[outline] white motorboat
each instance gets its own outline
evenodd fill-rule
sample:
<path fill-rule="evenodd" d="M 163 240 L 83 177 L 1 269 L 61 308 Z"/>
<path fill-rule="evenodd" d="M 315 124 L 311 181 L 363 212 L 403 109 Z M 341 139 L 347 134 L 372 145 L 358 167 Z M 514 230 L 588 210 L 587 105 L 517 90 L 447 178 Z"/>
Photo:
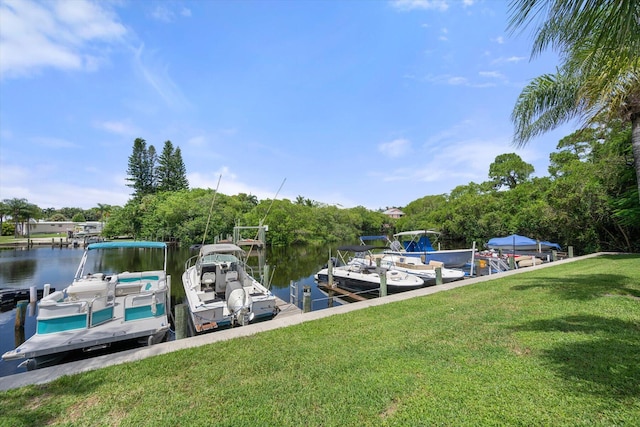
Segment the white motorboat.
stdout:
<path fill-rule="evenodd" d="M 424 264 L 428 264 L 431 260 L 442 262 L 446 268 L 461 268 L 472 261 L 473 256 L 475 252 L 474 248 L 464 249 L 438 250 L 433 248 L 429 236 L 439 236 L 440 233 L 432 230 L 415 230 L 413 231 L 407 231 L 394 234 L 395 240 L 391 242 L 390 247 L 384 252 L 390 254 L 404 256 L 419 257 Z"/>
<path fill-rule="evenodd" d="M 431 260 L 428 264 L 424 264 L 419 257 L 391 254 L 387 253 L 379 254 L 372 254 L 370 253 L 360 257 L 355 257 L 350 260 L 350 264 L 359 263 L 368 266 L 374 266 L 379 265 L 391 271 L 399 271 L 415 275 L 419 277 L 423 280 L 425 285 L 435 285 L 437 280 L 437 268 L 440 268 L 442 283 L 463 279 L 465 275 L 464 271 L 457 269 L 446 268 L 442 262 Z"/>
<path fill-rule="evenodd" d="M 336 261 L 337 266 L 332 267 L 332 277 L 335 284 L 344 289 L 356 292 L 379 292 L 381 284 L 381 274 L 385 274 L 386 282 L 387 292 L 391 294 L 420 288 L 425 286 L 423 279 L 412 274 L 396 270 L 389 270 L 372 266 L 357 262 L 351 263 L 345 260 L 342 252 L 354 252 L 357 254 L 369 251 L 376 247 L 365 245 L 357 245 L 355 246 L 342 246 L 338 248 L 338 257 L 341 259 Z M 323 282 L 329 282 L 329 268 L 325 267 L 316 273 L 314 277 L 316 281 Z"/>
<path fill-rule="evenodd" d="M 142 344 L 150 345 L 164 340 L 169 330 L 170 294 L 171 276 L 166 274 L 167 258 L 167 245 L 159 242 L 130 241 L 126 242 L 107 242 L 90 244 L 86 248 L 72 284 L 63 290 L 43 296 L 38 305 L 36 333 L 15 349 L 3 354 L 3 360 L 27 359 L 19 365 L 31 370 L 58 362 L 71 352 L 78 350 L 88 351 L 104 348 L 118 342 L 134 340 Z M 118 272 L 106 271 L 89 273 L 84 270 L 96 268 L 101 262 L 88 263 L 88 259 L 101 255 L 103 251 L 135 247 L 139 251 L 163 250 L 165 259 L 161 269 L 137 272 Z"/>
<path fill-rule="evenodd" d="M 190 315 L 196 334 L 225 326 L 244 325 L 256 320 L 273 318 L 279 311 L 275 296 L 251 275 L 251 268 L 247 265 L 245 251 L 236 245 L 227 243 L 201 245 L 198 255 L 187 260 L 182 280 L 188 303 Z"/>

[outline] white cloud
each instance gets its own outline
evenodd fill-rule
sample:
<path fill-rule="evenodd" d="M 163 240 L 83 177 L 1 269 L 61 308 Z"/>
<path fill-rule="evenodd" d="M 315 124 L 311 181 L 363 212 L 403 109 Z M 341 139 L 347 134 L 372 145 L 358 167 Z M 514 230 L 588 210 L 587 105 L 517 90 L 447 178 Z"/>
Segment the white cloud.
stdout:
<path fill-rule="evenodd" d="M 393 0 L 391 3 L 393 7 L 397 9 L 402 11 L 419 10 L 436 10 L 444 12 L 448 9 L 449 5 L 446 0 Z"/>
<path fill-rule="evenodd" d="M 265 189 L 261 187 L 247 184 L 239 180 L 237 174 L 232 172 L 228 166 L 223 166 L 216 171 L 212 171 L 206 175 L 200 172 L 188 173 L 187 176 L 190 188 L 216 189 L 217 186 L 219 192 L 226 195 L 236 195 L 242 193 L 255 195 L 259 199 L 274 199 L 276 189 Z M 281 193 L 277 198 L 282 198 Z"/>
<path fill-rule="evenodd" d="M 152 11 L 151 16 L 155 19 L 163 22 L 167 22 L 167 23 L 172 21 L 174 16 L 173 12 L 163 5 L 159 5 Z"/>
<path fill-rule="evenodd" d="M 114 134 L 127 136 L 137 135 L 141 133 L 139 129 L 133 125 L 128 121 L 103 121 L 101 122 L 95 122 L 94 126 L 99 129 L 105 130 L 109 132 Z"/>
<path fill-rule="evenodd" d="M 183 110 L 190 107 L 189 103 L 178 86 L 174 82 L 169 74 L 169 69 L 168 65 L 158 63 L 153 51 L 149 52 L 145 51 L 143 43 L 134 53 L 134 66 L 136 70 L 149 86 L 151 86 L 158 95 L 165 101 L 166 105 L 176 110 Z"/>
<path fill-rule="evenodd" d="M 507 63 L 516 63 L 527 59 L 526 57 L 520 56 L 513 56 L 509 57 L 501 57 L 494 60 L 492 62 L 493 65 Z"/>
<path fill-rule="evenodd" d="M 30 202 L 42 208 L 52 207 L 57 208 L 72 206 L 87 209 L 94 207 L 99 203 L 106 203 L 114 205 L 124 205 L 130 197 L 130 190 L 125 185 L 124 177 L 117 174 L 117 179 L 87 179 L 81 182 L 65 182 L 58 179 L 42 179 L 42 177 L 60 176 L 64 172 L 57 167 L 46 164 L 35 164 L 25 167 L 3 163 L 0 169 L 0 200 L 15 198 L 25 198 Z M 93 172 L 89 169 L 84 169 L 87 173 L 104 178 L 104 169 L 99 168 Z"/>
<path fill-rule="evenodd" d="M 202 135 L 197 135 L 199 136 L 192 137 L 187 140 L 187 144 L 191 146 L 198 147 L 205 147 L 207 144 L 207 139 L 206 137 Z"/>
<path fill-rule="evenodd" d="M 495 71 L 482 71 L 478 73 L 480 76 L 485 77 L 499 79 L 503 80 L 506 78 L 505 77 L 502 73 Z"/>
<path fill-rule="evenodd" d="M 64 139 L 49 137 L 35 137 L 30 139 L 35 143 L 41 146 L 58 149 L 65 148 L 75 148 L 79 147 L 79 145 Z"/>
<path fill-rule="evenodd" d="M 50 67 L 67 70 L 78 70 L 93 71 L 102 61 L 103 53 L 100 48 L 103 43 L 116 43 L 126 34 L 127 30 L 108 9 L 102 8 L 100 4 L 84 0 L 35 3 L 28 0 L 7 0 L 0 3 L 0 49 L 2 56 L 0 63 L 0 76 L 5 77 L 17 77 L 27 75 L 46 67 Z"/>
<path fill-rule="evenodd" d="M 175 12 L 169 8 L 171 4 L 164 4 L 162 5 L 158 5 L 151 13 L 152 18 L 162 22 L 168 23 L 173 22 L 177 14 L 184 17 L 191 17 L 191 10 L 185 7 L 182 7 L 179 12 Z"/>
<path fill-rule="evenodd" d="M 505 42 L 503 37 L 501 36 L 498 37 L 494 39 L 491 40 L 494 41 L 499 44 L 504 44 Z"/>
<path fill-rule="evenodd" d="M 405 139 L 397 139 L 386 143 L 382 143 L 378 145 L 378 150 L 385 155 L 394 158 L 400 157 L 404 155 L 409 152 L 411 148 L 411 142 Z"/>

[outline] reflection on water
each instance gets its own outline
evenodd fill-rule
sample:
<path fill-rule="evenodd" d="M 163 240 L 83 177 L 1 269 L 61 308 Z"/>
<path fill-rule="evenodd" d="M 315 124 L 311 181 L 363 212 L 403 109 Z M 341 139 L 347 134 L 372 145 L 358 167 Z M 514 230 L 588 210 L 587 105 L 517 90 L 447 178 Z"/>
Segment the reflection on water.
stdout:
<path fill-rule="evenodd" d="M 42 289 L 46 282 L 59 291 L 66 288 L 72 281 L 84 252 L 82 248 L 34 248 L 26 250 L 18 249 L 0 250 L 0 288 L 16 288 L 27 289 L 32 286 Z M 298 283 L 298 301 L 302 302 L 302 290 L 304 285 L 311 285 L 312 311 L 326 308 L 330 305 L 326 297 L 315 285 L 313 275 L 325 265 L 329 256 L 330 247 L 289 247 L 267 248 L 262 257 L 252 256 L 248 259 L 255 275 L 259 277 L 259 259 L 263 259 L 269 266 L 271 289 L 273 293 L 285 302 L 289 302 L 290 294 L 289 285 L 291 281 Z M 116 272 L 161 269 L 162 256 L 158 257 L 159 251 L 124 248 L 103 251 L 101 256 L 89 256 L 86 272 Z M 185 302 L 181 278 L 185 262 L 192 256 L 197 255 L 197 251 L 191 251 L 187 248 L 170 248 L 168 253 L 167 270 L 171 277 L 171 306 Z M 17 340 L 30 337 L 35 331 L 36 324 L 35 317 L 27 315 L 25 320 L 24 337 L 16 337 L 14 330 L 16 310 L 12 309 L 4 312 L 0 312 L 0 354 L 15 348 Z M 20 361 L 7 362 L 0 360 L 0 377 L 24 371 L 17 367 Z"/>

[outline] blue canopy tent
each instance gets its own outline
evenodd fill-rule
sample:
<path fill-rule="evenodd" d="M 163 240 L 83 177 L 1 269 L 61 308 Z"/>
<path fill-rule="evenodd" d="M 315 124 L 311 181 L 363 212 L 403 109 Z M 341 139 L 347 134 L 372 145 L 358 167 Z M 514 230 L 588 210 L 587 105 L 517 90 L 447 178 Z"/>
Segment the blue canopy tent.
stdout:
<path fill-rule="evenodd" d="M 488 249 L 503 250 L 530 251 L 561 250 L 561 246 L 558 244 L 545 241 L 537 241 L 528 237 L 515 234 L 505 237 L 493 238 L 488 241 L 487 245 Z"/>

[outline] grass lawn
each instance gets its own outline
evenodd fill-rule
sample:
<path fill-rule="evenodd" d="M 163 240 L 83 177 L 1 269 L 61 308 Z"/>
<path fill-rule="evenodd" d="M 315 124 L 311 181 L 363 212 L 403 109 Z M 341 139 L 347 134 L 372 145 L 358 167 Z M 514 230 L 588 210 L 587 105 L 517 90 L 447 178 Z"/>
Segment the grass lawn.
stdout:
<path fill-rule="evenodd" d="M 32 239 L 50 238 L 55 238 L 56 240 L 60 238 L 67 238 L 67 233 L 45 233 L 41 234 L 35 234 L 29 237 Z M 22 242 L 27 240 L 27 236 L 20 236 L 19 238 L 15 238 L 12 234 L 11 236 L 0 236 L 0 243 L 5 243 Z"/>
<path fill-rule="evenodd" d="M 63 378 L 45 385 L 27 387 L 0 393 L 0 426 L 48 425 L 171 426 L 418 426 L 640 426 L 640 255 L 598 257 L 497 279 L 420 298 L 369 308 L 246 337 Z"/>

